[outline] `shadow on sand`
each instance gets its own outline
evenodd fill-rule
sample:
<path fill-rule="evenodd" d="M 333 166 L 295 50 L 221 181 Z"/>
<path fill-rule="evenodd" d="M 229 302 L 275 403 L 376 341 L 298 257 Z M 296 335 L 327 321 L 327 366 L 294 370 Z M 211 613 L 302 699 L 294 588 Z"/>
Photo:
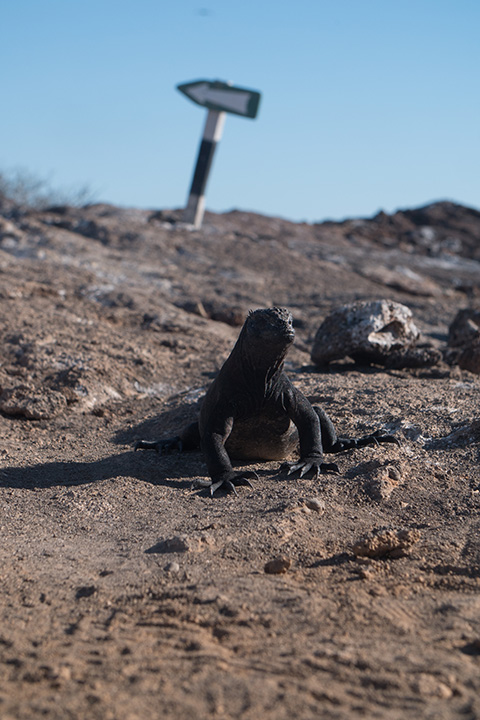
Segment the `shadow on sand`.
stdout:
<path fill-rule="evenodd" d="M 136 453 L 132 450 L 93 461 L 56 461 L 24 467 L 3 467 L 0 471 L 0 487 L 32 489 L 59 486 L 69 486 L 84 485 L 118 477 L 131 477 L 156 485 L 167 485 L 171 487 L 185 488 L 191 484 L 191 477 L 195 475 L 195 468 L 200 472 L 204 471 L 200 453 L 193 453 L 189 456 L 174 455 L 160 458 L 155 452 Z"/>

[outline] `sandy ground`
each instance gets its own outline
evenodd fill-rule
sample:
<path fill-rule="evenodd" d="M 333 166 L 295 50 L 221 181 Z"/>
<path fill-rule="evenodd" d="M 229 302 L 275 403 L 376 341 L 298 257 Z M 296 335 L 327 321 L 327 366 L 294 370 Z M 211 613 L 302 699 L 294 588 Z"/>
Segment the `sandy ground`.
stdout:
<path fill-rule="evenodd" d="M 4 720 L 59 719 L 143 720 L 147 718 L 332 719 L 480 719 L 480 519 L 479 418 L 480 376 L 443 362 L 432 368 L 401 370 L 357 366 L 347 359 L 319 372 L 309 357 L 316 329 L 332 307 L 358 299 L 390 298 L 407 304 L 427 341 L 445 350 L 448 327 L 458 309 L 477 303 L 480 278 L 480 216 L 450 204 L 370 220 L 309 225 L 244 213 L 208 214 L 200 232 L 181 226 L 176 212 L 158 213 L 100 205 L 80 210 L 58 208 L 42 213 L 24 213 L 4 204 L 0 227 L 0 429 L 1 558 L 0 643 L 0 717 Z M 336 458 L 342 472 L 313 481 L 279 475 L 277 463 L 253 464 L 260 477 L 253 490 L 241 487 L 237 497 L 191 487 L 207 473 L 200 453 L 166 456 L 131 451 L 136 440 L 171 434 L 195 417 L 198 399 L 232 348 L 247 309 L 275 305 L 289 306 L 295 317 L 298 338 L 287 362 L 290 378 L 311 400 L 323 405 L 343 434 L 357 436 L 378 428 L 394 432 L 402 444 L 351 450 Z M 281 556 L 283 573 L 265 573 L 265 565 Z"/>

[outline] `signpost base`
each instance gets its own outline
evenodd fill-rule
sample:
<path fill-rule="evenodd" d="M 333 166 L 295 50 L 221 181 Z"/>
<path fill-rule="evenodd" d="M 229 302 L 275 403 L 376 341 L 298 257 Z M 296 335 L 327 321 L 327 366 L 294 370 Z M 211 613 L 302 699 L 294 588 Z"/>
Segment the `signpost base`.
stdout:
<path fill-rule="evenodd" d="M 205 210 L 205 195 L 199 196 L 190 194 L 187 205 L 183 213 L 183 222 L 184 222 L 197 228 L 201 227 Z"/>

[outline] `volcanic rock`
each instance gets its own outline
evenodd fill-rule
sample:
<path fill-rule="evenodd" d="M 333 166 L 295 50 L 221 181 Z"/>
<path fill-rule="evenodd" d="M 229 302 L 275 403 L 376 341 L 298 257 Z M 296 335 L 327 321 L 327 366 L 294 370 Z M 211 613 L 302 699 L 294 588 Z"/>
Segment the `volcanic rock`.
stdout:
<path fill-rule="evenodd" d="M 413 321 L 412 313 L 408 307 L 400 303 L 388 300 L 358 302 L 345 305 L 336 309 L 326 318 L 317 331 L 311 356 L 314 363 L 318 365 L 324 365 L 348 356 L 357 361 L 379 362 L 384 365 L 390 353 L 412 348 L 420 337 L 420 333 Z"/>

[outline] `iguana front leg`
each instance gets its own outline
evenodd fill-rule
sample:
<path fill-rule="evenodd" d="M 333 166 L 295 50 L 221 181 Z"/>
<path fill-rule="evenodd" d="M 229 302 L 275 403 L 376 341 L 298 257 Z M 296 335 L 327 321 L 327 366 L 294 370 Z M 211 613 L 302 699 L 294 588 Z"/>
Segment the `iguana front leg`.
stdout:
<path fill-rule="evenodd" d="M 313 479 L 317 479 L 322 472 L 333 472 L 338 473 L 339 469 L 336 463 L 323 463 L 322 431 L 319 418 L 313 407 L 304 395 L 289 383 L 288 389 L 283 398 L 283 403 L 290 418 L 296 426 L 298 431 L 300 450 L 300 460 L 292 463 L 286 462 L 281 467 L 286 470 L 289 475 L 300 471 L 300 478 L 313 470 Z"/>
<path fill-rule="evenodd" d="M 210 424 L 205 428 L 201 441 L 202 448 L 211 480 L 210 493 L 212 497 L 219 488 L 236 494 L 236 487 L 244 485 L 251 487 L 250 477 L 258 479 L 258 475 L 253 471 L 234 471 L 229 457 L 225 447 L 225 443 L 233 428 L 233 417 L 228 417 L 223 419 L 217 419 L 214 425 Z"/>

